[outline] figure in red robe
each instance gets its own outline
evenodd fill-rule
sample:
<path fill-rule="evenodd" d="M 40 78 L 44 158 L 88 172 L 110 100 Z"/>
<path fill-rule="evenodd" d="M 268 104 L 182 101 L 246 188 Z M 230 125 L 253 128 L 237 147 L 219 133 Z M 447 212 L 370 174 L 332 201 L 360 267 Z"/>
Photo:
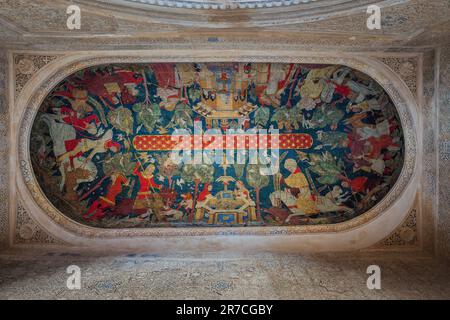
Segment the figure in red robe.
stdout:
<path fill-rule="evenodd" d="M 394 143 L 393 142 L 393 138 L 387 135 L 383 135 L 378 138 L 373 137 L 369 137 L 368 140 L 370 142 L 372 149 L 368 156 L 369 158 L 374 159 L 378 158 L 380 155 L 382 150 L 387 148 L 391 146 L 394 147 L 399 147 Z"/>
<path fill-rule="evenodd" d="M 105 196 L 101 196 L 96 200 L 92 204 L 88 210 L 83 216 L 84 220 L 89 220 L 102 219 L 105 215 L 106 210 L 116 205 L 116 196 L 122 192 L 122 186 L 127 184 L 128 180 L 125 176 L 120 173 L 112 173 L 111 178 L 112 182 Z"/>
<path fill-rule="evenodd" d="M 205 183 L 204 186 L 203 190 L 200 193 L 197 199 L 197 202 L 201 202 L 205 201 L 211 197 L 212 195 L 212 193 L 211 192 L 213 187 L 209 183 Z"/>
<path fill-rule="evenodd" d="M 82 118 L 79 118 L 76 111 L 64 105 L 61 109 L 61 119 L 67 124 L 71 125 L 78 131 L 86 131 L 92 134 L 94 134 L 97 132 L 96 127 L 100 122 L 96 114 L 92 114 Z M 92 123 L 94 123 L 95 127 L 92 127 Z"/>
<path fill-rule="evenodd" d="M 137 164 L 133 172 L 133 174 L 138 176 L 139 182 L 139 190 L 132 210 L 140 211 L 144 210 L 146 211 L 148 207 L 148 199 L 155 193 L 161 189 L 162 185 L 156 183 L 154 177 L 155 166 L 152 164 L 148 165 L 146 169 L 142 173 L 141 169 L 141 165 Z"/>

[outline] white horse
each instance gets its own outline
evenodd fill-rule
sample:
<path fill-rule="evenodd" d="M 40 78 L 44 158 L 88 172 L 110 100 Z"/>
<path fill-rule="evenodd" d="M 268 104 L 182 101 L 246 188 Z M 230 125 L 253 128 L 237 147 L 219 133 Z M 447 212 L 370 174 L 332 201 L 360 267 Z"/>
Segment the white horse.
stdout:
<path fill-rule="evenodd" d="M 366 86 L 360 83 L 356 82 L 352 80 L 347 81 L 347 86 L 354 92 L 358 94 L 357 98 L 355 99 L 355 103 L 360 103 L 364 101 L 367 95 L 375 95 L 379 94 L 379 88 L 377 89 L 373 87 L 374 85 L 372 81 L 368 86 Z"/>
<path fill-rule="evenodd" d="M 75 128 L 71 125 L 61 122 L 59 122 L 61 119 L 59 115 L 49 114 L 45 114 L 41 116 L 41 120 L 49 127 L 50 136 L 53 142 L 53 150 L 56 157 L 57 157 L 65 153 L 66 151 L 65 141 L 70 140 L 76 139 L 76 132 Z"/>
<path fill-rule="evenodd" d="M 45 114 L 40 117 L 42 121 L 47 124 L 53 144 L 53 151 L 56 158 L 67 152 L 65 144 L 65 141 L 76 139 L 76 130 L 69 124 L 58 122 L 60 119 L 60 115 Z M 73 169 L 66 165 L 69 164 L 69 158 L 66 158 L 59 163 L 59 169 L 61 176 L 60 190 L 62 191 L 64 187 L 66 178 L 66 167 L 70 170 L 74 170 L 80 168 L 88 170 L 90 174 L 88 178 L 78 179 L 76 183 L 88 182 L 93 181 L 97 174 L 97 168 L 92 161 L 86 161 L 86 158 L 83 157 L 73 158 Z"/>

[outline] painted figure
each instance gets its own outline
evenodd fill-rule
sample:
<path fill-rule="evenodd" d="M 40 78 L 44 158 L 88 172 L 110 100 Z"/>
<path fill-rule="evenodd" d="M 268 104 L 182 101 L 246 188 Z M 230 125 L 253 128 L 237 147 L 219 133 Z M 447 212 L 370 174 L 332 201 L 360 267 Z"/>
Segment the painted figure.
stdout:
<path fill-rule="evenodd" d="M 284 166 L 290 173 L 290 174 L 284 181 L 288 188 L 289 187 L 288 191 L 292 193 L 296 198 L 295 209 L 302 211 L 305 215 L 316 214 L 320 211 L 316 208 L 315 197 L 311 194 L 309 184 L 307 179 L 305 175 L 304 175 L 294 159 L 286 159 Z"/>
<path fill-rule="evenodd" d="M 100 197 L 94 201 L 86 212 L 83 216 L 84 219 L 89 220 L 102 219 L 105 215 L 107 209 L 116 206 L 116 199 L 117 195 L 121 193 L 123 185 L 127 185 L 128 179 L 120 173 L 116 172 L 110 176 L 111 182 L 106 195 Z"/>
<path fill-rule="evenodd" d="M 133 209 L 138 212 L 149 207 L 149 204 L 152 200 L 153 195 L 157 193 L 161 189 L 161 185 L 156 183 L 154 176 L 155 167 L 153 164 L 149 164 L 142 172 L 141 169 L 141 165 L 137 164 L 133 172 L 134 175 L 138 176 L 139 182 L 139 188 Z"/>

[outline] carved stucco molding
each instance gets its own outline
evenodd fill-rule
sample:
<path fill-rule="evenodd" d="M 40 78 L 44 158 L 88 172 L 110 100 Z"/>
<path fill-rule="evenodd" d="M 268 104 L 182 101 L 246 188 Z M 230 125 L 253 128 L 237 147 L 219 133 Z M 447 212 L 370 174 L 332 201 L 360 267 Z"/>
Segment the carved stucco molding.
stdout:
<path fill-rule="evenodd" d="M 417 75 L 418 61 L 418 57 L 383 57 L 378 59 L 388 66 L 395 73 L 400 76 L 411 92 L 412 94 L 417 95 Z"/>
<path fill-rule="evenodd" d="M 98 0 L 92 1 L 88 3 L 101 4 L 106 4 L 110 6 L 118 5 L 121 8 L 135 8 L 153 11 L 161 10 L 165 11 L 170 10 L 173 12 L 180 9 L 185 13 L 191 13 L 200 10 L 207 14 L 211 11 L 220 10 L 234 11 L 238 13 L 244 11 L 241 9 L 249 9 L 256 13 L 255 9 L 263 9 L 263 12 L 275 13 L 284 12 L 284 7 L 292 6 L 292 12 L 297 10 L 302 12 L 304 16 L 311 16 L 305 13 L 318 12 L 329 15 L 331 10 L 329 9 L 334 9 L 334 14 L 342 12 L 355 11 L 355 4 L 353 0 L 258 0 Z M 378 3 L 379 7 L 391 6 L 394 1 L 386 0 L 382 1 L 366 0 L 359 0 L 356 8 L 363 8 L 359 11 L 364 12 L 367 6 L 371 4 Z"/>
<path fill-rule="evenodd" d="M 12 239 L 14 245 L 21 244 L 64 244 L 64 242 L 56 239 L 44 230 L 33 220 L 20 200 L 16 200 L 15 207 L 16 205 L 14 224 L 14 233 Z M 46 65 L 60 56 L 60 55 L 18 53 L 13 55 L 13 60 L 14 98 L 17 98 L 28 81 L 41 69 Z"/>
<path fill-rule="evenodd" d="M 420 245 L 418 220 L 421 211 L 417 201 L 401 225 L 396 228 L 391 234 L 381 241 L 373 246 L 374 249 L 394 249 L 400 247 L 410 247 L 414 248 Z M 401 78 L 414 96 L 418 96 L 418 86 L 417 69 L 419 64 L 419 60 L 418 56 L 405 57 L 397 56 L 384 56 L 379 58 L 380 61 L 386 65 Z"/>
<path fill-rule="evenodd" d="M 26 84 L 31 78 L 35 74 L 46 65 L 60 56 L 58 55 L 52 55 L 30 54 L 19 54 L 13 54 L 14 72 L 14 77 L 15 99 L 19 95 Z"/>
<path fill-rule="evenodd" d="M 268 0 L 207 0 L 125 0 L 124 3 L 128 2 L 133 3 L 139 3 L 164 7 L 170 7 L 194 9 L 200 9 L 223 10 L 227 9 L 229 10 L 238 9 L 267 8 L 297 5 L 301 3 L 312 3 L 318 0 L 280 0 L 276 1 Z"/>
<path fill-rule="evenodd" d="M 0 49 L 0 135 L 1 139 L 0 146 L 0 204 L 2 204 L 0 208 L 0 247 L 6 247 L 9 243 L 9 228 L 10 224 L 9 209 L 10 204 L 9 197 L 9 189 L 10 185 L 9 181 L 10 175 L 8 168 L 9 163 L 8 158 L 8 150 L 10 145 L 7 139 L 10 126 L 9 121 L 9 111 L 7 98 L 7 57 L 5 51 Z"/>
<path fill-rule="evenodd" d="M 417 246 L 418 242 L 417 225 L 417 209 L 415 208 L 410 211 L 410 212 L 402 225 L 394 232 L 391 235 L 381 242 L 385 246 Z"/>
<path fill-rule="evenodd" d="M 379 250 L 405 248 L 418 248 L 420 245 L 419 233 L 418 216 L 419 208 L 416 206 L 410 210 L 407 216 L 400 226 L 388 236 L 373 246 L 371 249 Z"/>
<path fill-rule="evenodd" d="M 259 56 L 251 55 L 227 56 L 226 54 L 210 55 L 203 57 L 191 57 L 184 55 L 149 55 L 125 54 L 93 57 L 86 56 L 72 57 L 69 62 L 60 66 L 41 81 L 39 86 L 33 90 L 31 94 L 27 91 L 28 97 L 22 99 L 20 103 L 25 105 L 19 126 L 17 137 L 19 145 L 18 156 L 18 171 L 17 179 L 19 186 L 23 186 L 24 195 L 33 200 L 33 206 L 46 218 L 50 218 L 49 222 L 63 228 L 67 232 L 73 235 L 87 239 L 114 239 L 151 236 L 153 237 L 222 235 L 282 235 L 341 232 L 359 227 L 370 222 L 390 208 L 401 196 L 413 178 L 416 165 L 417 146 L 416 127 L 410 104 L 391 79 L 381 74 L 376 65 L 370 64 L 359 59 L 347 57 L 338 58 L 326 56 Z M 308 63 L 341 64 L 357 69 L 375 78 L 384 88 L 391 97 L 398 111 L 404 132 L 405 142 L 405 160 L 402 172 L 395 185 L 380 203 L 367 212 L 347 222 L 331 225 L 297 226 L 268 227 L 260 228 L 194 228 L 112 229 L 101 229 L 84 226 L 74 222 L 57 210 L 46 198 L 39 186 L 33 172 L 29 158 L 29 137 L 33 121 L 42 101 L 51 89 L 64 78 L 81 69 L 95 65 L 109 63 L 137 63 L 174 61 L 181 62 L 192 62 L 201 60 L 205 62 L 220 61 L 276 62 L 295 63 Z"/>
<path fill-rule="evenodd" d="M 14 245 L 27 244 L 48 244 L 67 245 L 66 243 L 56 238 L 49 234 L 38 225 L 32 218 L 23 204 L 21 200 L 17 200 L 17 205 L 13 243 Z"/>

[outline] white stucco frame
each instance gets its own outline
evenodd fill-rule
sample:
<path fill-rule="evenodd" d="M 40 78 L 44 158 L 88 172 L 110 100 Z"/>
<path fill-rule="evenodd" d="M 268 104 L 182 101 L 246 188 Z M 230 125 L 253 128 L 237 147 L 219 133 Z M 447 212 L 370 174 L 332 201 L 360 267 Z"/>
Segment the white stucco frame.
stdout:
<path fill-rule="evenodd" d="M 404 219 L 413 205 L 419 185 L 420 169 L 419 165 L 421 157 L 419 111 L 414 97 L 399 76 L 378 60 L 365 56 L 358 56 L 350 53 L 337 55 L 322 52 L 272 51 L 268 53 L 242 50 L 153 50 L 149 51 L 108 51 L 68 53 L 51 62 L 41 69 L 29 80 L 16 100 L 12 109 L 11 138 L 12 151 L 11 155 L 12 171 L 17 187 L 17 195 L 35 221 L 48 233 L 69 244 L 86 247 L 117 248 L 145 248 L 149 250 L 218 250 L 222 249 L 241 250 L 267 250 L 326 251 L 356 250 L 368 247 L 389 235 Z M 385 198 L 369 211 L 349 221 L 333 225 L 313 226 L 193 228 L 115 229 L 99 229 L 86 226 L 71 220 L 57 210 L 45 197 L 36 182 L 29 159 L 29 136 L 34 117 L 41 103 L 53 86 L 75 71 L 94 65 L 108 63 L 181 62 L 214 62 L 212 61 L 281 62 L 338 64 L 345 65 L 364 72 L 380 83 L 391 97 L 398 111 L 404 132 L 405 144 L 405 163 L 399 179 Z"/>

